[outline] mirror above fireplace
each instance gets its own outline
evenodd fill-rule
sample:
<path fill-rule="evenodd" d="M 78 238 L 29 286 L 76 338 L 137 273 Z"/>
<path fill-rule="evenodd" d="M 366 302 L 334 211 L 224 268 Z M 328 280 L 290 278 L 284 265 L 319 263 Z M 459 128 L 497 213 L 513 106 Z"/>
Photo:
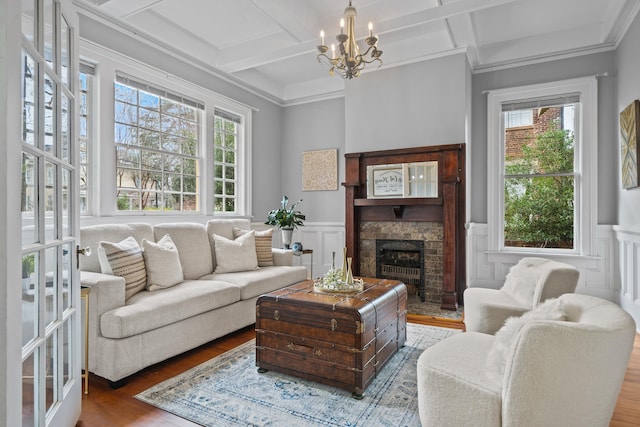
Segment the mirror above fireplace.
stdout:
<path fill-rule="evenodd" d="M 367 165 L 367 198 L 434 198 L 438 197 L 438 161 L 426 161 L 424 162 L 402 163 L 378 165 Z"/>

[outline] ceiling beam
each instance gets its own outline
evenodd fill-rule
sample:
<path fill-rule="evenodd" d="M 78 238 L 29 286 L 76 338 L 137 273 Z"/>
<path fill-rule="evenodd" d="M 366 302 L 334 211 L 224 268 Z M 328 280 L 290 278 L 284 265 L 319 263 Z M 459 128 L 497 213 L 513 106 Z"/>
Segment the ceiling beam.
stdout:
<path fill-rule="evenodd" d="M 444 4 L 407 15 L 380 22 L 377 26 L 377 35 L 398 31 L 402 31 L 412 27 L 482 10 L 524 0 L 459 0 L 454 2 Z M 231 49 L 221 49 L 218 66 L 227 72 L 232 73 L 256 67 L 301 55 L 306 55 L 315 51 L 318 40 L 314 39 L 294 46 L 269 52 L 261 51 L 255 55 L 247 55 L 246 52 L 236 46 Z M 277 3 L 279 0 L 251 0 L 253 4 L 272 3 Z M 311 28 L 320 28 L 320 24 L 315 25 L 312 21 Z"/>
<path fill-rule="evenodd" d="M 314 37 L 315 29 L 320 27 L 320 20 L 316 11 L 310 7 L 308 3 L 303 4 L 304 7 L 300 7 L 302 2 L 298 1 L 268 0 L 249 0 L 253 5 L 261 10 L 286 32 L 298 42 L 304 42 Z M 314 29 L 313 33 L 310 29 Z"/>
<path fill-rule="evenodd" d="M 105 11 L 121 18 L 126 18 L 146 10 L 163 1 L 164 0 L 108 0 L 99 6 L 101 10 Z"/>

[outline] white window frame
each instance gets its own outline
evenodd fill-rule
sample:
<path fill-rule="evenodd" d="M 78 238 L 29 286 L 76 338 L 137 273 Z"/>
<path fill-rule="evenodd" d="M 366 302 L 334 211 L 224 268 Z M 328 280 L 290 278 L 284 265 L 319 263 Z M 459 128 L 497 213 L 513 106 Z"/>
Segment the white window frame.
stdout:
<path fill-rule="evenodd" d="M 137 112 L 135 123 L 116 122 L 114 118 L 114 123 L 133 128 L 150 130 L 157 133 L 159 138 L 163 138 L 168 134 L 163 128 L 162 121 L 164 117 L 173 117 L 181 121 L 196 125 L 198 138 L 195 156 L 182 153 L 180 150 L 176 151 L 166 149 L 162 146 L 151 148 L 142 145 L 125 143 L 114 141 L 116 146 L 121 148 L 128 147 L 140 150 L 141 158 L 144 158 L 144 153 L 151 154 L 158 154 L 162 156 L 170 156 L 176 159 L 184 160 L 186 159 L 195 161 L 197 170 L 203 169 L 201 164 L 203 157 L 200 152 L 202 144 L 200 140 L 202 136 L 202 123 L 204 112 L 204 105 L 199 101 L 185 97 L 182 93 L 168 91 L 151 83 L 139 81 L 135 77 L 119 74 L 114 85 L 114 90 L 116 85 L 131 89 L 157 97 L 159 102 L 157 111 L 159 119 L 158 127 L 154 129 L 147 126 L 142 122 L 140 110 L 148 109 L 141 103 L 138 97 L 134 103 L 118 100 L 113 101 L 129 107 L 133 107 Z M 190 108 L 195 112 L 195 121 L 178 117 L 165 111 L 161 106 L 163 99 Z M 171 210 L 160 209 L 151 213 L 169 215 L 174 214 L 179 215 L 191 213 L 199 213 L 202 209 L 200 204 L 202 195 L 200 178 L 197 174 L 196 192 L 197 204 L 200 208 L 196 210 L 185 210 L 181 209 Z M 161 191 L 156 191 L 156 201 L 159 194 L 163 203 L 168 194 L 180 194 L 181 204 L 186 195 L 193 195 L 182 188 L 180 192 L 165 190 L 163 182 Z M 140 203 L 137 209 L 117 210 L 121 212 L 137 212 L 142 211 L 147 212 Z M 152 188 L 133 190 L 143 196 L 145 192 L 153 193 Z M 137 167 L 121 167 L 125 170 L 142 170 L 142 164 Z M 168 174 L 163 165 L 159 171 L 163 179 Z M 186 174 L 181 169 L 180 173 L 171 172 L 175 175 L 179 175 L 181 180 L 185 179 Z M 121 188 L 123 192 L 133 191 L 128 188 Z M 118 161 L 118 152 L 115 157 Z M 118 169 L 116 160 L 116 170 Z"/>
<path fill-rule="evenodd" d="M 96 186 L 94 185 L 95 177 L 94 171 L 95 148 L 97 144 L 95 131 L 95 122 L 97 114 L 97 105 L 96 101 L 97 85 L 98 78 L 95 65 L 85 61 L 81 61 L 80 68 L 80 72 L 88 75 L 87 84 L 87 100 L 86 131 L 87 135 L 86 170 L 86 175 L 88 184 L 86 189 L 87 193 L 86 197 L 87 201 L 86 211 L 80 211 L 81 216 L 91 216 L 96 209 L 95 198 Z M 80 99 L 82 89 L 78 83 L 78 94 Z M 78 171 L 79 177 L 81 164 L 79 162 L 78 167 Z M 80 101 L 79 99 L 78 114 L 80 114 Z M 80 133 L 78 130 L 78 140 L 80 140 Z"/>
<path fill-rule="evenodd" d="M 91 187 L 92 213 L 94 217 L 105 216 L 127 217 L 150 216 L 164 217 L 175 216 L 228 216 L 252 218 L 252 173 L 251 169 L 252 147 L 252 113 L 257 109 L 158 69 L 97 45 L 85 43 L 81 47 L 81 56 L 96 66 L 95 87 L 95 101 L 99 106 L 94 117 L 96 121 L 95 155 L 91 164 L 95 179 Z M 114 84 L 118 71 L 137 79 L 202 102 L 205 106 L 201 129 L 199 152 L 202 172 L 199 179 L 200 195 L 200 210 L 191 212 L 168 212 L 164 213 L 144 211 L 137 212 L 127 211 L 117 211 L 116 206 L 116 168 L 114 142 Z M 239 140 L 240 144 L 238 166 L 239 170 L 237 196 L 237 212 L 233 214 L 214 212 L 213 189 L 213 139 L 214 111 L 216 107 L 234 113 L 242 118 L 242 125 L 239 131 Z"/>
<path fill-rule="evenodd" d="M 251 146 L 252 136 L 252 109 L 227 99 L 218 99 L 216 103 L 212 105 L 206 104 L 206 119 L 207 133 L 205 154 L 207 161 L 205 167 L 207 174 L 207 182 L 205 183 L 207 204 L 206 204 L 207 214 L 222 217 L 235 217 L 242 216 L 249 217 L 252 210 L 251 200 L 252 176 Z M 215 211 L 215 182 L 214 165 L 215 161 L 214 150 L 214 138 L 215 112 L 216 108 L 237 115 L 242 119 L 238 129 L 237 141 L 238 145 L 237 160 L 236 189 L 236 212 L 229 212 Z"/>
<path fill-rule="evenodd" d="M 596 241 L 597 207 L 597 83 L 596 77 L 585 77 L 554 82 L 494 90 L 489 92 L 487 103 L 488 182 L 488 249 L 489 261 L 501 262 L 514 260 L 514 255 L 545 255 L 568 259 L 573 258 L 594 257 L 597 252 Z M 581 102 L 576 114 L 579 122 L 575 132 L 575 177 L 576 181 L 575 206 L 575 245 L 573 250 L 545 248 L 526 248 L 504 247 L 504 184 L 505 156 L 503 104 L 530 99 L 552 97 L 568 93 L 579 93 Z"/>

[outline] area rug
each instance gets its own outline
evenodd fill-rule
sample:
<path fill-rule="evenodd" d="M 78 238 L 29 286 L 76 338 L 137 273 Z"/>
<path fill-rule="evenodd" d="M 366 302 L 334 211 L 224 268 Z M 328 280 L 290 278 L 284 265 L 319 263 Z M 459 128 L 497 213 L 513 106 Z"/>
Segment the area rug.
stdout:
<path fill-rule="evenodd" d="M 137 395 L 136 398 L 164 410 L 203 426 L 405 426 L 420 426 L 417 402 L 416 367 L 417 359 L 423 350 L 443 339 L 459 332 L 455 330 L 414 324 L 407 324 L 407 343 L 393 357 L 365 391 L 365 399 L 357 400 L 347 391 L 271 371 L 259 374 L 255 365 L 255 340 L 250 341 L 175 377 L 165 381 Z"/>

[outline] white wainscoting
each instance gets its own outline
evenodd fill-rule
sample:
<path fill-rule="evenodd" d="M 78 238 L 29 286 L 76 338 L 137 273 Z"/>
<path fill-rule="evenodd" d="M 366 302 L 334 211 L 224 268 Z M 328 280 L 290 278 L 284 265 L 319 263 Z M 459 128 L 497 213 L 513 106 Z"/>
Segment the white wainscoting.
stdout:
<path fill-rule="evenodd" d="M 595 257 L 563 256 L 550 257 L 576 266 L 581 272 L 577 292 L 596 296 L 616 302 L 634 317 L 640 331 L 640 266 L 640 229 L 632 229 L 609 225 L 598 225 L 596 233 L 597 253 Z M 518 262 L 522 254 L 496 254 L 488 252 L 488 224 L 472 223 L 467 225 L 467 281 L 469 287 L 484 287 L 497 289 L 501 287 L 511 266 Z"/>
<path fill-rule="evenodd" d="M 617 256 L 615 285 L 616 302 L 618 303 L 635 318 L 637 328 L 640 332 L 640 228 L 634 228 L 618 226 L 613 226 L 613 230 L 617 243 Z"/>
<path fill-rule="evenodd" d="M 311 259 L 313 259 L 313 276 L 318 277 L 325 274 L 331 267 L 332 263 L 332 252 L 335 252 L 335 261 L 337 268 L 342 266 L 343 249 L 345 242 L 345 227 L 343 223 L 317 223 L 305 222 L 305 225 L 294 230 L 292 242 L 301 242 L 304 249 L 313 249 L 313 256 L 302 256 L 298 259 L 294 259 L 294 263 L 298 262 L 306 267 L 310 270 Z M 282 240 L 280 230 L 274 230 L 273 241 L 273 247 L 282 247 Z M 259 229 L 263 229 L 267 227 L 261 223 L 252 223 L 252 228 Z"/>
<path fill-rule="evenodd" d="M 615 237 L 611 226 L 606 225 L 597 227 L 597 257 L 584 257 L 568 255 L 554 255 L 548 257 L 576 266 L 580 271 L 580 278 L 577 291 L 583 293 L 600 297 L 610 300 L 614 300 L 614 275 Z M 524 256 L 522 253 L 504 253 L 496 254 L 488 251 L 488 229 L 487 224 L 472 223 L 467 226 L 467 259 L 468 287 L 484 287 L 497 289 L 501 287 L 510 268 Z M 536 254 L 527 254 L 532 257 Z"/>

